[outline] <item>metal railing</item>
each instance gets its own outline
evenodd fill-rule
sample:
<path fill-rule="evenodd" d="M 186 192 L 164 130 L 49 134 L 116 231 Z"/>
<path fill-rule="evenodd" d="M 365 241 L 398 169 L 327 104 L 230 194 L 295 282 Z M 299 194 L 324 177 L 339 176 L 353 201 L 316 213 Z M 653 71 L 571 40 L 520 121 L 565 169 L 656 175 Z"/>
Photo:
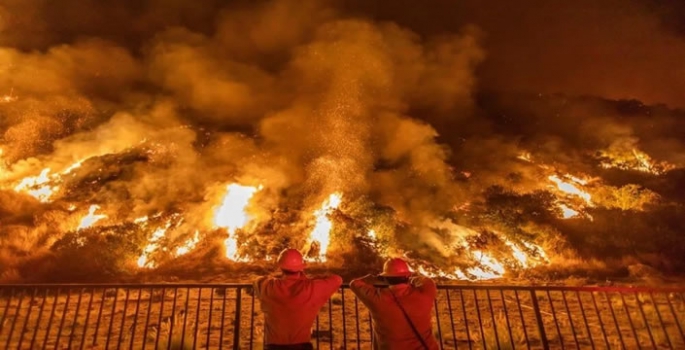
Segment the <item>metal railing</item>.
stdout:
<path fill-rule="evenodd" d="M 74 284 L 70 285 L 0 285 L 0 349 L 178 349 L 185 348 L 212 349 L 260 349 L 263 344 L 263 316 L 247 284 L 163 284 L 117 285 Z M 459 285 L 439 286 L 433 318 L 435 335 L 443 349 L 658 349 L 685 349 L 685 288 L 561 287 L 538 287 Z M 316 321 L 311 340 L 318 349 L 371 349 L 372 325 L 368 311 L 345 286 L 323 308 Z"/>

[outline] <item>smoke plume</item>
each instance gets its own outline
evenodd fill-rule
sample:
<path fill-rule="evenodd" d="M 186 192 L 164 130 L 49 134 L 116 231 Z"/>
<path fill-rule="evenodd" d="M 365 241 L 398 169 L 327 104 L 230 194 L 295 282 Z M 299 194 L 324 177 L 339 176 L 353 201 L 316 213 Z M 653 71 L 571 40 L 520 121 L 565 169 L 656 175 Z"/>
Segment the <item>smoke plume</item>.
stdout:
<path fill-rule="evenodd" d="M 463 241 L 476 232 L 451 222 L 464 205 L 482 205 L 486 188 L 497 186 L 522 194 L 548 189 L 549 168 L 598 176 L 597 161 L 604 155 L 630 159 L 637 149 L 678 168 L 685 164 L 685 120 L 675 108 L 682 106 L 685 43 L 672 18 L 637 0 L 614 12 L 617 1 L 579 5 L 561 5 L 553 9 L 539 1 L 509 10 L 510 6 L 487 8 L 470 0 L 458 5 L 418 6 L 402 0 L 389 9 L 358 2 L 276 0 L 225 4 L 219 0 L 129 1 L 124 2 L 16 0 L 0 4 L 0 236 L 35 240 L 40 248 L 48 249 L 60 232 L 73 231 L 73 224 L 90 204 L 99 204 L 107 215 L 102 222 L 126 222 L 163 213 L 185 213 L 182 220 L 171 219 L 178 231 L 167 239 L 182 241 L 198 230 L 213 231 L 211 216 L 231 182 L 260 188 L 251 205 L 256 225 L 264 228 L 275 214 L 292 209 L 298 223 L 289 229 L 297 242 L 305 240 L 304 223 L 331 193 L 340 192 L 349 203 L 362 200 L 392 211 L 393 219 L 405 227 L 390 235 L 406 249 L 419 251 L 425 246 L 449 258 L 448 242 Z M 11 190 L 23 179 L 49 169 L 56 188 L 52 200 L 44 204 Z M 31 250 L 18 239 L 4 241 L 5 252 Z M 535 166 L 518 158 L 524 152 L 535 154 Z M 49 223 L 63 220 L 63 227 L 51 227 Z"/>

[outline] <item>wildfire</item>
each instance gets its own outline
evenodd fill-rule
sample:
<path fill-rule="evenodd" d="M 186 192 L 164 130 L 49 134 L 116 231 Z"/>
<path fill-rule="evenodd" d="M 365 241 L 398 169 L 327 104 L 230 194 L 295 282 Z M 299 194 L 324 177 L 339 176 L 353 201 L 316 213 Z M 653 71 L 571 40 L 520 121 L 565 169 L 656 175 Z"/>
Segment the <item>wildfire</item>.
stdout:
<path fill-rule="evenodd" d="M 516 157 L 519 159 L 528 162 L 532 162 L 532 157 L 530 152 L 523 152 Z"/>
<path fill-rule="evenodd" d="M 4 95 L 0 97 L 0 103 L 8 103 L 16 101 L 18 98 L 18 97 L 11 94 L 7 95 Z"/>
<path fill-rule="evenodd" d="M 547 254 L 543 248 L 538 245 L 535 244 L 530 242 L 522 241 L 521 244 L 523 245 L 531 251 L 533 252 L 541 259 L 545 262 L 549 262 L 549 258 Z"/>
<path fill-rule="evenodd" d="M 422 265 L 418 265 L 417 271 L 422 275 L 432 278 L 441 278 L 453 280 L 470 280 L 461 270 L 457 268 L 453 273 L 446 272 L 441 270 L 430 271 Z"/>
<path fill-rule="evenodd" d="M 199 242 L 199 232 L 200 231 L 196 230 L 193 237 L 184 243 L 181 247 L 177 248 L 176 253 L 175 251 L 175 256 L 179 256 L 184 255 L 193 250 Z"/>
<path fill-rule="evenodd" d="M 500 278 L 505 274 L 505 268 L 502 263 L 486 253 L 479 250 L 476 250 L 471 252 L 479 265 L 479 266 L 467 268 L 465 273 L 459 268 L 455 268 L 453 271 L 449 272 L 437 269 L 429 269 L 421 264 L 415 269 L 421 274 L 431 278 L 441 278 L 453 280 L 469 280 L 473 281 Z"/>
<path fill-rule="evenodd" d="M 252 219 L 245 210 L 250 200 L 262 187 L 261 185 L 257 187 L 239 185 L 234 183 L 227 186 L 227 192 L 221 204 L 215 213 L 214 222 L 215 227 L 228 229 L 228 236 L 224 243 L 226 250 L 226 257 L 233 260 L 237 260 L 237 242 L 234 235 L 237 229 L 242 228 Z"/>
<path fill-rule="evenodd" d="M 676 168 L 676 166 L 667 162 L 661 162 L 655 161 L 647 154 L 633 147 L 630 151 L 626 150 L 618 152 L 601 152 L 602 156 L 606 158 L 601 161 L 600 166 L 604 168 L 615 168 L 623 170 L 629 170 L 650 173 L 656 175 L 660 175 Z"/>
<path fill-rule="evenodd" d="M 562 217 L 565 219 L 567 219 L 575 217 L 579 215 L 579 212 L 571 208 L 564 204 L 559 204 L 559 207 L 562 211 Z"/>
<path fill-rule="evenodd" d="M 171 221 L 168 221 L 164 226 L 159 228 L 155 230 L 147 245 L 144 249 L 142 254 L 138 259 L 137 263 L 139 267 L 154 267 L 154 263 L 151 261 L 149 261 L 149 255 L 158 249 L 159 241 L 164 237 L 166 232 L 171 225 Z"/>
<path fill-rule="evenodd" d="M 78 227 L 77 230 L 80 230 L 91 227 L 98 221 L 102 219 L 107 217 L 107 215 L 99 214 L 94 214 L 100 207 L 97 205 L 91 205 L 88 214 L 82 218 Z"/>
<path fill-rule="evenodd" d="M 319 254 L 318 259 L 322 261 L 326 260 L 326 254 L 330 240 L 330 232 L 334 225 L 328 216 L 336 209 L 340 206 L 342 199 L 342 193 L 332 193 L 323 203 L 320 209 L 316 210 L 314 213 L 316 220 L 315 226 L 310 235 L 310 244 L 316 242 L 319 246 Z"/>
<path fill-rule="evenodd" d="M 466 249 L 471 251 L 471 256 L 476 266 L 463 270 L 457 267 L 452 270 L 442 270 L 433 266 L 427 266 L 421 263 L 414 262 L 415 266 L 415 270 L 424 275 L 433 278 L 441 278 L 453 280 L 469 280 L 473 281 L 494 279 L 503 277 L 507 270 L 506 266 L 522 268 L 530 268 L 550 261 L 542 247 L 530 242 L 522 241 L 515 243 L 502 236 L 498 235 L 503 242 L 511 249 L 511 258 L 514 260 L 506 259 L 501 261 L 495 258 L 491 255 L 481 250 L 470 250 L 469 245 L 461 245 Z"/>
<path fill-rule="evenodd" d="M 82 166 L 83 160 L 82 160 L 74 163 L 61 172 L 62 175 L 66 175 L 70 173 L 74 170 Z"/>
<path fill-rule="evenodd" d="M 512 249 L 513 256 L 521 265 L 521 266 L 525 267 L 529 267 L 529 259 L 527 254 L 518 246 L 510 241 L 506 240 L 505 239 L 504 243 Z"/>
<path fill-rule="evenodd" d="M 539 264 L 541 260 L 545 262 L 549 262 L 547 256 L 544 250 L 539 246 L 533 243 L 527 242 L 524 241 L 520 243 L 526 248 L 534 254 L 526 253 L 519 245 L 510 241 L 505 238 L 503 238 L 504 243 L 511 248 L 514 258 L 522 267 L 527 268 L 535 266 Z"/>
<path fill-rule="evenodd" d="M 39 175 L 26 177 L 21 180 L 14 188 L 14 191 L 25 193 L 35 198 L 41 202 L 46 203 L 51 201 L 52 197 L 60 188 L 57 184 L 62 182 L 61 176 L 69 174 L 74 170 L 80 167 L 83 162 L 83 159 L 72 164 L 62 171 L 58 173 L 51 173 L 51 168 L 46 168 L 41 171 Z M 0 157 L 2 154 L 0 151 Z"/>
<path fill-rule="evenodd" d="M 551 175 L 547 178 L 556 184 L 557 188 L 564 193 L 582 198 L 588 205 L 592 205 L 591 196 L 590 194 L 578 188 L 577 185 L 583 185 L 588 182 L 582 183 L 586 180 L 582 180 L 569 176 L 566 177 L 575 183 L 565 181 L 556 175 Z"/>
<path fill-rule="evenodd" d="M 467 272 L 475 277 L 476 279 L 483 280 L 498 278 L 502 277 L 504 275 L 505 271 L 503 264 L 486 253 L 476 250 L 472 252 L 475 258 L 480 264 L 482 266 L 479 266 L 467 269 Z"/>
<path fill-rule="evenodd" d="M 44 203 L 49 201 L 51 197 L 60 187 L 50 185 L 51 178 L 50 174 L 51 168 L 44 168 L 38 176 L 28 177 L 21 180 L 13 189 L 17 192 L 24 192 Z"/>

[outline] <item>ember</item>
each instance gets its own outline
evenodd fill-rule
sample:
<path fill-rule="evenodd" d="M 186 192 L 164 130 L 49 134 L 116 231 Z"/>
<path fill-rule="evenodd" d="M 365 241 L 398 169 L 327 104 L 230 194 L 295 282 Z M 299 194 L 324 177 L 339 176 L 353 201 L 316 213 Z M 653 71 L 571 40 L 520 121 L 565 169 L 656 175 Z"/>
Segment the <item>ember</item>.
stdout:
<path fill-rule="evenodd" d="M 297 248 L 322 268 L 367 267 L 395 254 L 406 258 L 416 271 L 444 279 L 480 280 L 541 274 L 569 261 L 634 261 L 685 270 L 684 208 L 685 130 L 681 95 L 685 80 L 677 78 L 685 45 L 673 39 L 678 33 L 659 11 L 618 10 L 599 1 L 591 11 L 576 11 L 571 2 L 554 7 L 522 7 L 532 15 L 522 27 L 476 4 L 444 5 L 446 12 L 465 15 L 425 22 L 414 17 L 418 5 L 403 2 L 404 8 L 379 7 L 374 15 L 358 2 L 270 0 L 264 2 L 176 1 L 172 7 L 155 0 L 147 4 L 69 1 L 57 16 L 48 1 L 25 0 L 2 3 L 0 33 L 0 275 L 27 277 L 28 271 L 60 271 L 83 266 L 68 259 L 90 250 L 103 253 L 112 279 L 162 271 L 206 260 L 231 267 L 259 267 L 287 246 Z M 623 18 L 609 26 L 577 26 L 602 13 Z M 110 25 L 78 17 L 82 14 L 115 13 Z M 70 267 L 49 269 L 30 264 L 49 264 L 52 259 Z"/>

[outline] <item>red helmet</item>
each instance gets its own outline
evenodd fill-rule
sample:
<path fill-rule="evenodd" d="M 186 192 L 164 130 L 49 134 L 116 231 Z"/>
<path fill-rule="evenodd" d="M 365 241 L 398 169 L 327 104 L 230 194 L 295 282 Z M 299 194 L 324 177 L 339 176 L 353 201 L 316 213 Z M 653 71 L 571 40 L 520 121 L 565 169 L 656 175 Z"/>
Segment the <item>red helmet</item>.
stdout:
<path fill-rule="evenodd" d="M 304 270 L 304 262 L 302 254 L 296 249 L 289 248 L 282 251 L 278 258 L 278 265 L 280 269 L 289 271 L 298 272 Z"/>
<path fill-rule="evenodd" d="M 397 258 L 393 258 L 386 261 L 383 268 L 383 272 L 380 276 L 387 277 L 409 277 L 412 273 L 407 263 L 403 259 Z"/>

